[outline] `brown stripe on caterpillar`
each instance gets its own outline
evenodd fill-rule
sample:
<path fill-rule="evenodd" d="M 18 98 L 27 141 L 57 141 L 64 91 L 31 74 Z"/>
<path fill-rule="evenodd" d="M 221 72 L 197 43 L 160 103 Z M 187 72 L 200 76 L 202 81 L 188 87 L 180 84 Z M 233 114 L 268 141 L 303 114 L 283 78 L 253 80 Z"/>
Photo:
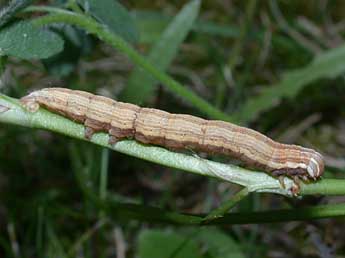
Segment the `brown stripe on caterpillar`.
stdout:
<path fill-rule="evenodd" d="M 134 139 L 142 143 L 158 145 L 171 149 L 193 149 L 213 154 L 220 154 L 237 158 L 249 166 L 262 169 L 276 176 L 288 176 L 304 180 L 317 179 L 323 174 L 324 168 L 323 156 L 314 150 L 295 145 L 290 145 L 279 143 L 254 130 L 222 121 L 208 120 L 189 115 L 179 114 L 172 114 L 158 109 L 144 108 L 128 103 L 118 102 L 109 98 L 92 94 L 87 92 L 62 88 L 46 88 L 34 92 L 22 98 L 21 102 L 29 111 L 34 112 L 38 109 L 40 105 L 52 111 L 60 114 L 70 119 L 85 125 L 85 137 L 90 139 L 95 132 L 103 131 L 108 133 L 110 137 L 109 143 L 113 144 L 119 140 L 127 138 Z"/>

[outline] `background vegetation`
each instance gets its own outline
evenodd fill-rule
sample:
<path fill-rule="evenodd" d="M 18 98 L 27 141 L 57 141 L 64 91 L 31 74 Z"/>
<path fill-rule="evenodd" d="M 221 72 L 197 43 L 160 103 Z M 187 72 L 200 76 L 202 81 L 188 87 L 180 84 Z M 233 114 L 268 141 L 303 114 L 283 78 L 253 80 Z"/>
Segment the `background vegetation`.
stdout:
<path fill-rule="evenodd" d="M 230 1 L 144 1 L 82 0 L 28 1 L 1 1 L 0 22 L 0 119 L 2 123 L 0 131 L 0 255 L 6 257 L 298 257 L 344 257 L 344 213 L 345 125 L 345 86 L 344 1 Z M 105 135 L 101 134 L 91 143 L 78 140 L 83 128 L 44 111 L 38 113 L 49 121 L 63 121 L 56 130 L 39 121 L 29 121 L 16 100 L 33 90 L 52 86 L 84 90 L 124 101 L 177 113 L 187 113 L 211 119 L 220 119 L 251 127 L 281 142 L 294 143 L 317 149 L 324 154 L 327 167 L 324 179 L 318 183 L 304 186 L 301 198 L 290 198 L 272 194 L 248 193 L 248 189 L 212 178 L 192 174 L 132 157 L 101 147 Z M 161 149 L 138 145 L 129 141 L 116 148 L 122 152 L 136 150 L 154 157 L 163 153 Z M 74 136 L 70 138 L 44 130 L 35 130 L 27 127 L 45 128 Z M 166 157 L 184 159 L 186 155 L 168 153 Z M 207 157 L 218 162 L 231 162 L 220 157 Z M 231 213 L 217 217 L 232 208 Z"/>

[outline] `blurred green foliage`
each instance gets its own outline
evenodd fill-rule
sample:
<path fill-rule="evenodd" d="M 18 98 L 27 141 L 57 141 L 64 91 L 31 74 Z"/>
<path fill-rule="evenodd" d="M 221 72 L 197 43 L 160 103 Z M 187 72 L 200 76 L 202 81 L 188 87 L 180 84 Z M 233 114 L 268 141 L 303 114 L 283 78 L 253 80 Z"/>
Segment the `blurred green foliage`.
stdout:
<path fill-rule="evenodd" d="M 191 3 L 185 6 L 164 31 L 153 46 L 147 58 L 150 62 L 156 65 L 161 71 L 165 71 L 170 65 L 177 53 L 179 47 L 186 37 L 193 25 L 199 11 L 200 5 L 200 1 L 192 1 Z M 131 103 L 140 104 L 147 101 L 151 97 L 153 96 L 158 84 L 158 81 L 140 67 L 136 67 L 129 78 L 126 86 L 119 97 L 123 100 Z"/>

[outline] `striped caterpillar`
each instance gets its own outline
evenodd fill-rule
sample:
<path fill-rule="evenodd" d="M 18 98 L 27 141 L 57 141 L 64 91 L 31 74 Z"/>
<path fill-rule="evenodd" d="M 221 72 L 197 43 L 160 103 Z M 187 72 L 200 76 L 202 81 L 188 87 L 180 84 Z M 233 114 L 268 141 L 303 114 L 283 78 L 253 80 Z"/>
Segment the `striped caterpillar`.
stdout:
<path fill-rule="evenodd" d="M 295 180 L 301 179 L 305 181 L 312 179 L 316 180 L 323 174 L 324 166 L 323 157 L 317 151 L 299 146 L 284 144 L 276 142 L 256 131 L 229 123 L 224 121 L 208 120 L 189 115 L 179 114 L 172 114 L 158 109 L 144 108 L 128 103 L 118 102 L 106 97 L 91 94 L 87 92 L 62 88 L 46 88 L 34 92 L 22 98 L 21 102 L 28 111 L 35 112 L 41 105 L 53 112 L 58 113 L 72 120 L 85 125 L 85 137 L 90 139 L 95 132 L 103 131 L 109 133 L 109 144 L 113 144 L 122 139 L 134 139 L 140 143 L 159 145 L 171 149 L 179 150 L 189 148 L 208 153 L 225 155 L 239 159 L 249 166 L 262 169 L 278 177 L 286 176 L 291 177 Z"/>

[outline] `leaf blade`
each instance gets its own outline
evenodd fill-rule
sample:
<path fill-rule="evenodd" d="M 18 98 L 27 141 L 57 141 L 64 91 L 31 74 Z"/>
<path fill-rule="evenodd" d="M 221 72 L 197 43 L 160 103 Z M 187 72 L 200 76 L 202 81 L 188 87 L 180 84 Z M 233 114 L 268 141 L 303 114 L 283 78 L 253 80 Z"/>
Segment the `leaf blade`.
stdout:
<path fill-rule="evenodd" d="M 44 59 L 49 57 L 60 52 L 63 48 L 64 42 L 57 34 L 48 30 L 36 27 L 30 22 L 25 21 L 20 21 L 9 26 L 5 28 L 0 31 L 0 56 L 5 55 L 12 56 L 24 59 Z"/>
<path fill-rule="evenodd" d="M 294 98 L 304 87 L 313 82 L 323 78 L 327 78 L 331 79 L 336 77 L 345 72 L 345 45 L 344 45 L 337 48 L 329 50 L 317 56 L 309 65 L 293 71 L 286 72 L 283 76 L 281 81 L 267 88 L 263 89 L 260 94 L 247 100 L 239 111 L 239 115 L 235 116 L 234 120 L 241 121 L 244 123 L 248 122 L 254 119 L 262 112 L 279 104 L 280 100 L 285 97 L 288 98 Z"/>
<path fill-rule="evenodd" d="M 146 230 L 140 233 L 139 240 L 139 247 L 138 249 L 139 257 L 144 258 L 150 258 L 171 257 L 182 258 L 186 257 L 193 258 L 200 258 L 197 246 L 195 242 L 179 234 L 171 232 L 167 232 L 155 230 Z"/>
<path fill-rule="evenodd" d="M 133 19 L 129 13 L 126 8 L 117 1 L 113 0 L 79 0 L 78 2 L 82 4 L 85 10 L 89 12 L 99 21 L 108 27 L 110 30 L 119 35 L 127 41 L 131 43 L 134 43 L 138 41 L 139 35 L 138 31 L 136 27 Z"/>
<path fill-rule="evenodd" d="M 184 40 L 192 28 L 195 21 L 198 15 L 200 7 L 200 0 L 193 0 L 184 6 L 183 8 L 164 31 L 160 39 L 152 48 L 147 58 L 152 63 L 162 71 L 165 71 L 171 63 L 178 51 L 179 46 Z M 127 86 L 120 95 L 120 99 L 130 102 L 137 103 L 139 104 L 146 101 L 152 94 L 156 87 L 157 80 L 152 77 L 139 68 L 135 68 L 130 77 Z M 139 88 L 140 90 L 140 94 L 138 94 Z"/>

